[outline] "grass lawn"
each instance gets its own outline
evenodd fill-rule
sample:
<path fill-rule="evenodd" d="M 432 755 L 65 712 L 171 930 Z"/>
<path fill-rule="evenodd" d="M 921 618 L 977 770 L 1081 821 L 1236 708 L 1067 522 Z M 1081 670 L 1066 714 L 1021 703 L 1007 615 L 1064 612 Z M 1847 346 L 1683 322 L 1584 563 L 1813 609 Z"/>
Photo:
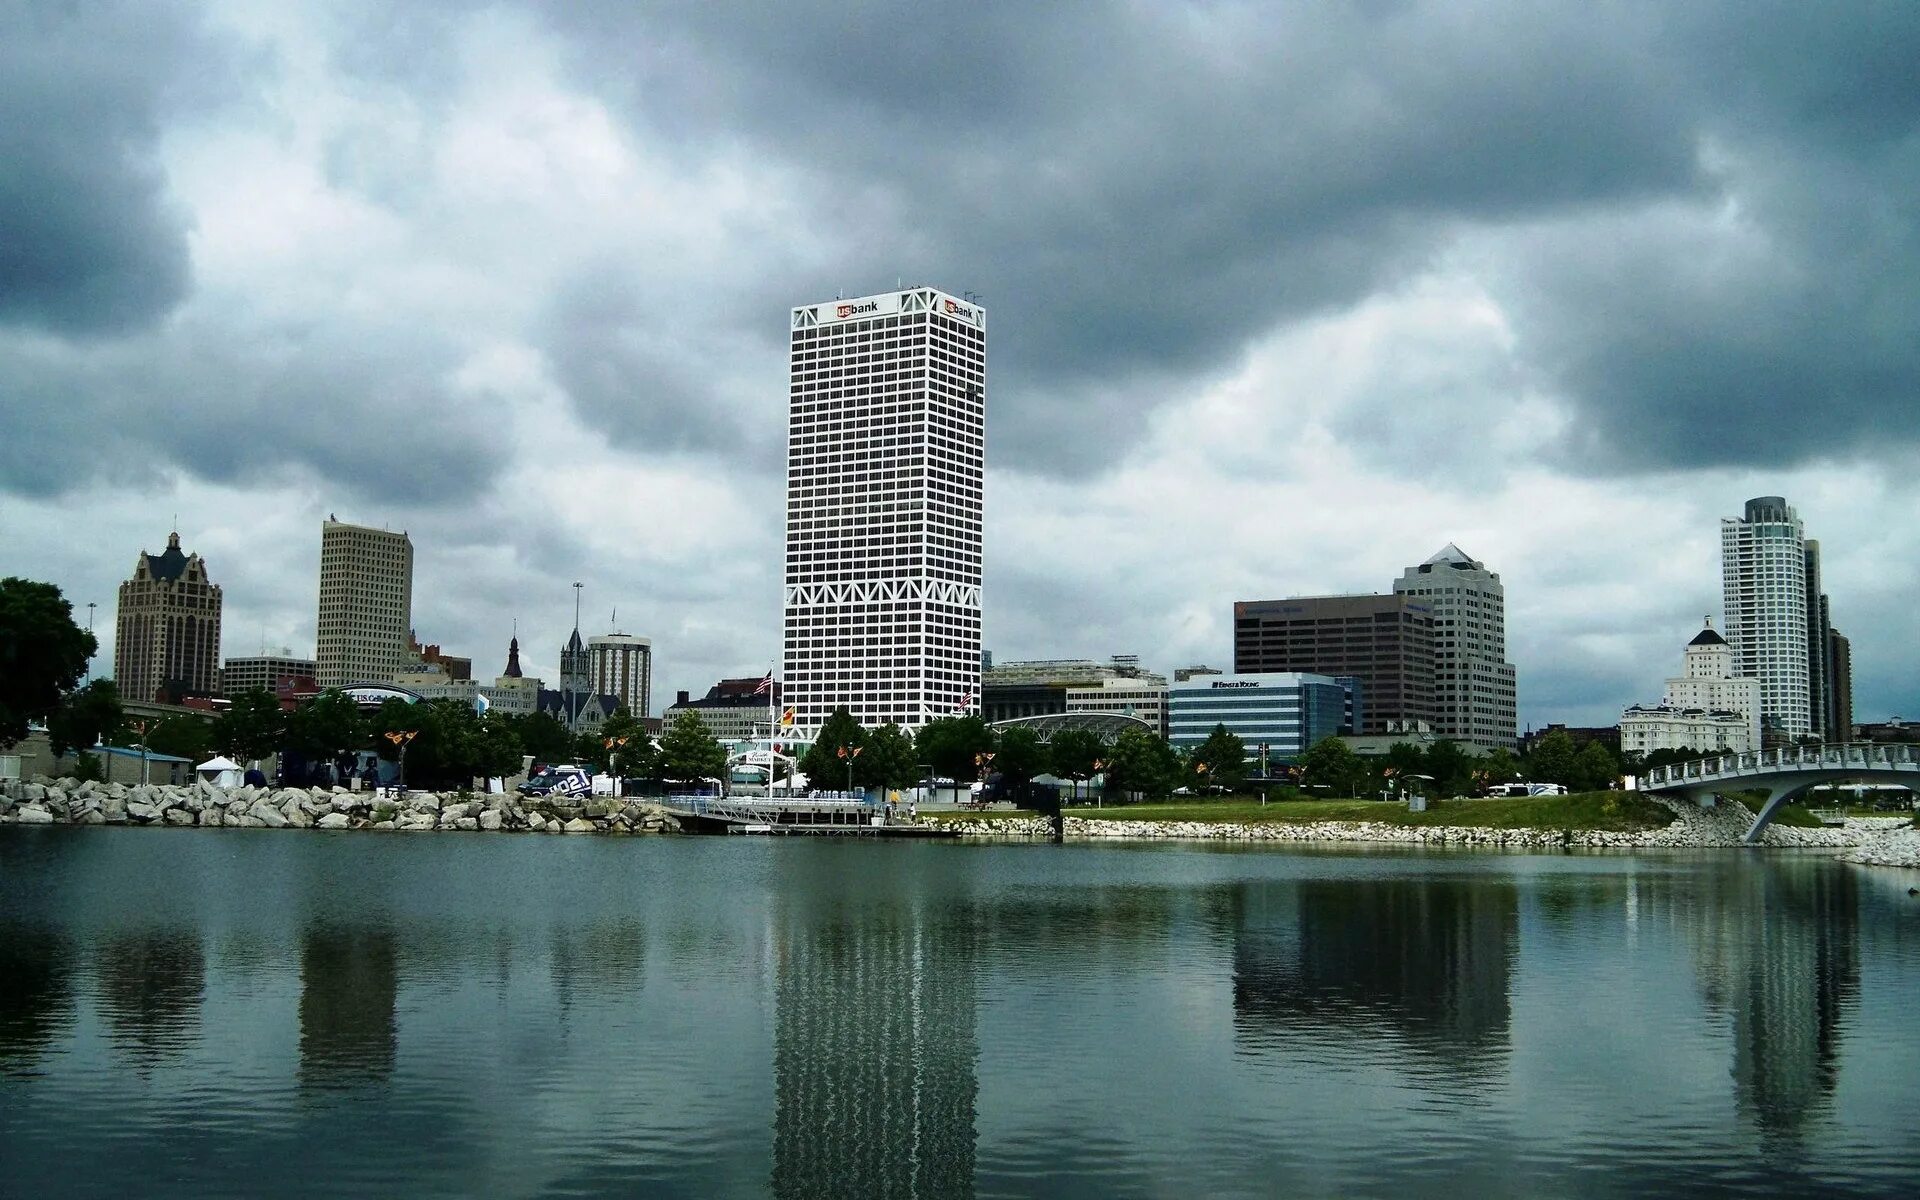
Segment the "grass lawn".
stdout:
<path fill-rule="evenodd" d="M 1406 826 L 1443 826 L 1489 828 L 1531 828 L 1633 832 L 1664 827 L 1672 822 L 1672 814 L 1662 806 L 1635 793 L 1595 792 L 1572 795 L 1433 801 L 1423 813 L 1410 813 L 1402 803 L 1363 800 L 1275 799 L 1263 806 L 1256 798 L 1230 796 L 1213 799 L 1184 799 L 1179 802 L 1068 808 L 1067 815 L 1087 819 L 1258 823 L 1262 822 L 1371 821 Z M 938 819 L 1032 815 L 990 812 L 928 815 Z"/>

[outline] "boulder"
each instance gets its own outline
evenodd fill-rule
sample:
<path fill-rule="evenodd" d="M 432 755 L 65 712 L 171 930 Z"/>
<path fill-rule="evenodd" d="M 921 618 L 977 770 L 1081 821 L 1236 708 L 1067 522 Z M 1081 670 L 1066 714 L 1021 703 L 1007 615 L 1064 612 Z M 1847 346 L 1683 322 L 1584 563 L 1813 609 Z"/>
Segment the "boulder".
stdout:
<path fill-rule="evenodd" d="M 502 827 L 504 818 L 501 810 L 490 807 L 480 813 L 477 819 L 478 828 L 488 831 L 499 831 Z"/>
<path fill-rule="evenodd" d="M 535 811 L 527 815 L 525 819 L 528 830 L 535 832 L 543 832 L 547 823 L 545 818 Z"/>
<path fill-rule="evenodd" d="M 138 801 L 129 801 L 126 805 L 126 815 L 129 819 L 143 824 L 152 822 L 159 819 L 162 811 L 154 804 Z"/>
<path fill-rule="evenodd" d="M 165 811 L 164 815 L 165 823 L 174 826 L 191 826 L 196 823 L 197 815 L 183 808 L 173 808 Z"/>
<path fill-rule="evenodd" d="M 413 793 L 407 797 L 405 803 L 408 810 L 417 813 L 425 813 L 437 815 L 440 807 L 438 796 L 432 793 Z"/>
<path fill-rule="evenodd" d="M 246 812 L 247 818 L 261 826 L 272 828 L 284 828 L 289 824 L 285 815 L 264 801 L 256 801 Z"/>
<path fill-rule="evenodd" d="M 401 813 L 395 825 L 396 830 L 405 831 L 431 830 L 435 827 L 436 819 L 435 815 L 414 810 L 408 810 Z"/>
<path fill-rule="evenodd" d="M 471 815 L 474 807 L 472 803 L 449 798 L 442 806 L 440 811 L 443 824 Z"/>
<path fill-rule="evenodd" d="M 340 813 L 350 813 L 357 810 L 364 811 L 370 808 L 370 802 L 365 796 L 344 792 L 340 792 L 330 796 L 329 801 L 332 811 Z"/>
<path fill-rule="evenodd" d="M 54 820 L 52 813 L 49 809 L 38 804 L 24 804 L 15 810 L 13 816 L 15 821 L 20 824 L 39 825 L 53 824 Z"/>
<path fill-rule="evenodd" d="M 78 817 L 75 823 L 86 825 L 102 825 L 106 823 L 105 813 L 100 809 L 89 809 Z"/>
<path fill-rule="evenodd" d="M 566 833 L 595 833 L 596 828 L 592 821 L 579 817 L 575 817 L 564 824 L 563 828 Z"/>
<path fill-rule="evenodd" d="M 37 783 L 28 783 L 21 785 L 19 791 L 19 798 L 22 802 L 31 803 L 37 803 L 45 799 L 47 790 L 43 784 Z"/>
<path fill-rule="evenodd" d="M 314 818 L 307 814 L 298 802 L 290 802 L 282 811 L 288 826 L 295 828 L 310 828 L 314 823 Z"/>
<path fill-rule="evenodd" d="M 226 811 L 218 807 L 210 806 L 202 809 L 197 815 L 199 827 L 218 827 L 226 823 Z"/>
<path fill-rule="evenodd" d="M 396 828 L 395 822 L 391 820 L 373 821 L 369 827 L 371 830 L 391 831 Z"/>
<path fill-rule="evenodd" d="M 473 831 L 479 828 L 478 820 L 473 817 L 460 817 L 454 821 L 453 826 L 456 830 Z"/>
<path fill-rule="evenodd" d="M 350 818 L 347 813 L 339 811 L 333 811 L 320 816 L 315 824 L 317 828 L 326 829 L 344 829 L 350 826 Z"/>
<path fill-rule="evenodd" d="M 296 802 L 301 810 L 311 817 L 319 817 L 333 811 L 332 798 L 324 794 L 319 795 L 299 793 L 299 798 Z"/>

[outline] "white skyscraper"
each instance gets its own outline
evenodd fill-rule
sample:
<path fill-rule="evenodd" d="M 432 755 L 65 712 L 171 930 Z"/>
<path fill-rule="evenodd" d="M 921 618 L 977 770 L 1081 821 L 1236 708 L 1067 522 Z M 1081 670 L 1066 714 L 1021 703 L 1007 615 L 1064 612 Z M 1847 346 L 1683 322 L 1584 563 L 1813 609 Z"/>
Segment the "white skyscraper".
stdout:
<path fill-rule="evenodd" d="M 1734 650 L 1737 674 L 1760 680 L 1762 729 L 1794 740 L 1808 734 L 1813 727 L 1808 634 L 1807 553 L 1802 522 L 1783 497 L 1748 499 L 1743 518 L 1721 520 L 1725 637 Z"/>
<path fill-rule="evenodd" d="M 317 620 L 316 679 L 323 689 L 355 683 L 387 681 L 409 664 L 408 637 L 410 631 L 413 548 L 407 534 L 346 524 L 330 517 L 323 523 Z"/>
<path fill-rule="evenodd" d="M 1433 620 L 1434 674 L 1434 731 L 1440 736 L 1490 748 L 1514 748 L 1518 736 L 1515 668 L 1507 659 L 1503 587 L 1500 576 L 1450 543 L 1423 563 L 1406 569 L 1394 585 L 1395 592 L 1415 596 L 1430 607 Z"/>
<path fill-rule="evenodd" d="M 985 413 L 985 313 L 983 307 L 925 287 L 792 309 L 782 703 L 793 707 L 798 730 L 815 731 L 836 708 L 845 706 L 862 725 L 918 725 L 977 706 L 981 647 L 981 570 Z"/>
<path fill-rule="evenodd" d="M 616 696 L 633 717 L 650 716 L 652 652 L 650 639 L 619 633 L 591 637 L 588 642 L 589 661 L 587 687 L 591 694 Z"/>

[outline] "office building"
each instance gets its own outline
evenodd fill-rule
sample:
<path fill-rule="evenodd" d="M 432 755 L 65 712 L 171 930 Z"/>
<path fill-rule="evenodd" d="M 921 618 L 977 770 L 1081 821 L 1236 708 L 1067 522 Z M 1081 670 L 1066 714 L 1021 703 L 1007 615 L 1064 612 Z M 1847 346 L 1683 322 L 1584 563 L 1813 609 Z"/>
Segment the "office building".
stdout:
<path fill-rule="evenodd" d="M 982 674 L 981 715 L 989 722 L 1075 711 L 1115 712 L 1142 717 L 1164 734 L 1166 677 L 1141 668 L 1137 655 L 1115 655 L 1104 663 L 1089 659 L 1027 660 L 990 665 Z"/>
<path fill-rule="evenodd" d="M 114 682 L 123 700 L 176 702 L 187 696 L 219 695 L 222 590 L 210 581 L 203 558 L 182 552 L 178 532 L 170 532 L 166 549 L 158 555 L 140 552 L 132 576 L 119 587 L 114 660 Z"/>
<path fill-rule="evenodd" d="M 1241 738 L 1250 761 L 1258 761 L 1263 746 L 1269 761 L 1291 759 L 1322 739 L 1352 732 L 1346 717 L 1353 682 L 1309 673 L 1237 673 L 1176 682 L 1169 687 L 1167 705 L 1168 739 L 1175 748 L 1186 751 L 1201 744 L 1220 725 Z"/>
<path fill-rule="evenodd" d="M 1829 629 L 1827 665 L 1830 681 L 1827 694 L 1828 714 L 1825 730 L 1828 741 L 1841 742 L 1852 740 L 1854 720 L 1853 715 L 1850 641 L 1837 630 Z"/>
<path fill-rule="evenodd" d="M 1356 678 L 1364 711 L 1359 733 L 1380 734 L 1393 722 L 1434 722 L 1434 619 L 1427 598 L 1397 593 L 1382 595 L 1332 596 L 1235 603 L 1234 665 L 1237 675 L 1294 672 Z"/>
<path fill-rule="evenodd" d="M 407 534 L 346 524 L 331 516 L 323 523 L 317 624 L 316 677 L 321 687 L 332 688 L 360 682 L 384 682 L 414 665 L 409 656 L 413 547 Z"/>
<path fill-rule="evenodd" d="M 1150 724 L 1156 732 L 1164 736 L 1166 732 L 1166 706 L 1168 686 L 1165 682 L 1131 678 L 1112 678 L 1093 684 L 1072 685 L 1065 689 L 1065 711 L 1118 714 L 1135 717 Z"/>
<path fill-rule="evenodd" d="M 621 633 L 593 636 L 588 642 L 587 686 L 594 694 L 611 695 L 635 717 L 650 716 L 652 663 L 652 647 L 649 639 Z"/>
<path fill-rule="evenodd" d="M 1507 658 L 1503 587 L 1500 576 L 1450 543 L 1423 563 L 1406 569 L 1393 588 L 1398 593 L 1415 597 L 1431 608 L 1433 652 L 1433 730 L 1439 737 L 1493 749 L 1513 749 L 1518 737 L 1515 670 Z"/>
<path fill-rule="evenodd" d="M 221 687 L 224 695 L 231 698 L 253 690 L 275 691 L 284 680 L 313 679 L 317 673 L 315 661 L 283 655 L 266 655 L 227 658 L 221 672 Z"/>
<path fill-rule="evenodd" d="M 910 727 L 976 707 L 981 674 L 981 574 L 985 415 L 985 311 L 978 305 L 926 287 L 799 307 L 791 312 L 786 554 L 783 608 L 783 678 L 800 734 L 812 733 L 841 706 L 867 727 L 894 722 Z"/>
<path fill-rule="evenodd" d="M 684 711 L 697 713 L 710 734 L 723 743 L 736 742 L 767 735 L 771 711 L 788 702 L 778 681 L 771 684 L 771 697 L 764 677 L 742 677 L 721 680 L 700 699 L 694 699 L 685 691 L 677 693 L 676 701 L 665 710 L 662 723 L 669 724 Z M 797 735 L 794 740 L 811 740 Z"/>

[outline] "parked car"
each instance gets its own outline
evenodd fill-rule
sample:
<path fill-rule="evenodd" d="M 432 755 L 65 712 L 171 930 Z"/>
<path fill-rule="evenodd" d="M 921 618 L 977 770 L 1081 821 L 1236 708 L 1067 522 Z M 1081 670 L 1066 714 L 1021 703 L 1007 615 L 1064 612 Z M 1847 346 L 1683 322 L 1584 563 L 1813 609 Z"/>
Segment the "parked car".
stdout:
<path fill-rule="evenodd" d="M 559 764 L 539 767 L 532 776 L 517 789 L 520 794 L 529 796 L 554 797 L 585 796 L 592 792 L 592 777 L 586 770 L 576 765 Z"/>

